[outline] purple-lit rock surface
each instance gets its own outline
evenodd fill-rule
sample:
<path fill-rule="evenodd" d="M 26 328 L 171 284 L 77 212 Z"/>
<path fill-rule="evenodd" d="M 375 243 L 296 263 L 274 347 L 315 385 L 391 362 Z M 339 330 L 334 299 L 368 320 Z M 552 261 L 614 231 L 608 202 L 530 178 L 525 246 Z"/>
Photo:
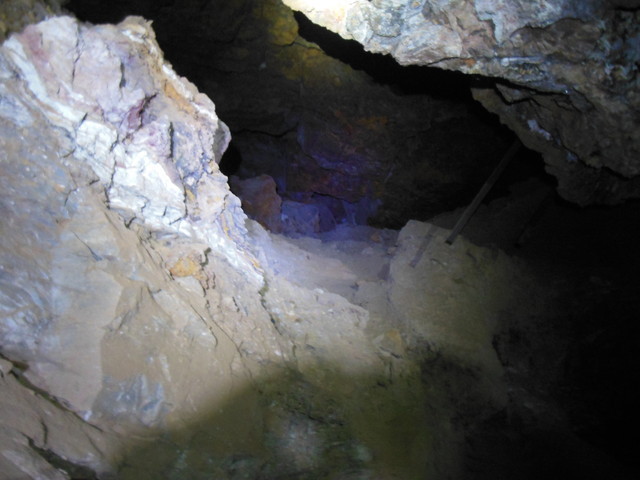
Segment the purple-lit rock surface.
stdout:
<path fill-rule="evenodd" d="M 514 131 L 528 147 L 543 153 L 548 171 L 558 178 L 558 191 L 566 198 L 579 204 L 600 203 L 615 203 L 628 198 L 640 198 L 640 88 L 640 3 L 636 0 L 544 0 L 540 1 L 502 0 L 436 0 L 416 1 L 394 0 L 362 0 L 322 2 L 311 0 L 284 0 L 285 4 L 304 13 L 313 21 L 338 33 L 345 38 L 358 40 L 369 51 L 391 54 L 401 64 L 429 65 L 498 79 L 492 87 L 474 89 L 475 97 Z"/>
<path fill-rule="evenodd" d="M 287 200 L 282 204 L 282 219 L 284 227 L 286 233 L 291 234 L 314 235 L 320 231 L 320 218 L 319 209 L 314 205 Z"/>

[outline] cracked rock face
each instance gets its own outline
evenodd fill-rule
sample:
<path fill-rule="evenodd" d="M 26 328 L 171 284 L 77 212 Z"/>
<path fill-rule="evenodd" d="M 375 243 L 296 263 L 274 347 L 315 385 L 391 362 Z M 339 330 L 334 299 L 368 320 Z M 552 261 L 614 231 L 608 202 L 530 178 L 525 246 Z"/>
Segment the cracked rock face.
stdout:
<path fill-rule="evenodd" d="M 491 440 L 493 420 L 514 415 L 518 427 L 548 425 L 554 407 L 512 379 L 533 370 L 545 377 L 559 368 L 545 369 L 546 360 L 557 362 L 558 342 L 551 334 L 540 337 L 549 358 L 519 339 L 534 338 L 548 308 L 562 320 L 573 303 L 556 301 L 558 280 L 538 287 L 525 266 L 496 251 L 472 245 L 460 237 L 452 247 L 443 242 L 449 231 L 413 220 L 399 232 L 342 225 L 323 241 L 313 238 L 291 239 L 270 233 L 246 217 L 217 165 L 229 141 L 229 130 L 219 118 L 213 103 L 165 62 L 148 21 L 132 16 L 116 25 L 92 26 L 62 15 L 30 26 L 10 36 L 0 47 L 0 431 L 0 473 L 8 478 L 203 479 L 274 478 L 469 478 L 470 473 L 493 464 L 468 449 L 469 433 L 486 427 Z M 273 200 L 274 183 L 265 177 L 256 187 Z M 288 204 L 291 222 L 301 206 Z M 523 471 L 517 456 L 512 459 L 515 471 Z M 539 451 L 546 466 L 549 447 Z M 522 478 L 544 478 L 534 470 Z M 501 337 L 513 338 L 513 344 L 496 342 Z"/>
<path fill-rule="evenodd" d="M 196 410 L 241 389 L 251 370 L 239 360 L 239 350 L 212 317 L 230 308 L 271 324 L 258 299 L 263 277 L 246 242 L 245 217 L 216 165 L 229 139 L 228 128 L 217 118 L 213 103 L 166 65 L 147 22 L 133 17 L 116 26 L 86 27 L 69 17 L 58 17 L 30 27 L 8 39 L 0 50 L 0 141 L 2 152 L 2 247 L 1 251 L 2 317 L 0 328 L 3 361 L 3 451 L 1 471 L 16 475 L 69 478 L 61 474 L 50 474 L 49 456 L 98 472 L 113 472 L 128 450 L 124 438 L 134 429 L 148 433 L 155 427 L 186 419 L 180 412 L 188 402 Z M 24 404 L 22 425 L 4 424 L 13 415 L 15 398 L 40 391 L 38 399 Z M 206 366 L 207 373 L 190 377 L 179 373 L 193 362 Z M 203 293 L 217 284 L 227 295 L 206 300 Z M 233 291 L 254 292 L 254 298 L 233 303 Z M 216 350 L 219 362 L 216 366 L 204 359 Z M 96 449 L 81 447 L 83 437 Z M 246 322 L 235 330 L 257 327 Z"/>
<path fill-rule="evenodd" d="M 495 0 L 364 0 L 321 2 L 309 0 L 284 0 L 285 4 L 304 13 L 313 21 L 349 39 L 355 39 L 370 51 L 390 54 L 401 64 L 427 65 L 495 78 L 495 87 L 474 90 L 475 97 L 514 131 L 528 147 L 543 153 L 549 172 L 558 177 L 558 191 L 566 198 L 579 204 L 612 203 L 640 196 L 640 78 L 638 74 L 640 57 L 640 1 L 571 0 L 511 1 Z"/>
<path fill-rule="evenodd" d="M 216 102 L 217 111 L 232 131 L 232 151 L 237 153 L 239 168 L 224 171 L 246 179 L 266 174 L 272 177 L 283 200 L 306 204 L 328 213 L 329 224 L 353 221 L 400 228 L 411 218 L 423 220 L 452 206 L 463 204 L 472 198 L 510 143 L 509 133 L 474 102 L 463 75 L 412 78 L 390 58 L 369 56 L 354 42 L 344 46 L 336 37 L 294 13 L 279 0 L 187 0 L 157 5 L 153 2 L 119 0 L 108 5 L 96 0 L 73 1 L 68 5 L 79 17 L 96 23 L 132 12 L 153 20 L 160 44 L 177 70 L 184 73 Z M 453 91 L 458 84 L 467 86 L 465 99 Z M 322 33 L 335 48 L 323 50 Z"/>
<path fill-rule="evenodd" d="M 382 324 L 374 328 L 391 332 L 372 342 L 371 311 L 347 299 L 358 277 L 337 260 L 327 260 L 272 238 L 261 226 L 247 221 L 217 164 L 229 140 L 228 128 L 218 118 L 212 102 L 165 63 L 148 22 L 133 16 L 116 25 L 88 26 L 63 15 L 32 25 L 9 37 L 0 48 L 0 198 L 2 242 L 0 248 L 0 471 L 12 478 L 275 478 L 280 475 L 322 477 L 352 473 L 409 478 L 417 472 L 449 470 L 455 458 L 425 464 L 425 451 L 448 450 L 447 441 L 434 441 L 433 414 L 424 410 L 426 392 L 420 387 L 420 366 L 406 354 L 401 333 Z M 443 438 L 453 441 L 462 435 L 447 428 L 453 414 L 437 411 Z M 319 272 L 341 283 L 337 293 L 312 284 Z M 453 395 L 445 386 L 428 394 L 444 406 Z M 308 273 L 296 277 L 303 265 Z"/>

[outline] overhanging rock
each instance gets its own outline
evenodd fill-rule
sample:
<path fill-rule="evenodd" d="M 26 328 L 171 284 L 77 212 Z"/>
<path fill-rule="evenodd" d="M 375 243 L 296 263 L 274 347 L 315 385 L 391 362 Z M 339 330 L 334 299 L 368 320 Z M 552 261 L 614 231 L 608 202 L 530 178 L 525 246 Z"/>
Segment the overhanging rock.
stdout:
<path fill-rule="evenodd" d="M 636 0 L 598 1 L 563 0 L 523 1 L 486 0 L 336 0 L 329 2 L 306 0 L 283 0 L 285 4 L 304 13 L 313 21 L 349 39 L 355 39 L 369 51 L 390 54 L 401 64 L 426 65 L 489 77 L 488 86 L 474 88 L 474 95 L 487 109 L 498 114 L 503 122 L 516 132 L 526 146 L 543 153 L 549 172 L 558 177 L 558 191 L 566 198 L 579 204 L 612 203 L 640 196 L 640 83 L 638 73 L 640 57 L 640 3 Z"/>

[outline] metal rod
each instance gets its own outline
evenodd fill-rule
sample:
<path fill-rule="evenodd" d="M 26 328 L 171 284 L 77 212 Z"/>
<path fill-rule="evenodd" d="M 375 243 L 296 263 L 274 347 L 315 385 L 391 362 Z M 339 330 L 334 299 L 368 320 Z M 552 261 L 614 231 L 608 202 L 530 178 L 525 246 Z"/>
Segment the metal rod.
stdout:
<path fill-rule="evenodd" d="M 415 268 L 421 259 L 431 241 L 434 237 L 438 229 L 437 225 L 431 225 L 428 231 L 426 236 L 420 246 L 416 254 L 410 264 L 411 268 Z"/>
<path fill-rule="evenodd" d="M 448 238 L 447 238 L 445 243 L 452 244 L 457 236 L 464 227 L 475 212 L 484 198 L 490 190 L 513 157 L 521 147 L 521 142 L 517 138 L 509 148 L 501 160 L 485 183 L 459 219 Z"/>

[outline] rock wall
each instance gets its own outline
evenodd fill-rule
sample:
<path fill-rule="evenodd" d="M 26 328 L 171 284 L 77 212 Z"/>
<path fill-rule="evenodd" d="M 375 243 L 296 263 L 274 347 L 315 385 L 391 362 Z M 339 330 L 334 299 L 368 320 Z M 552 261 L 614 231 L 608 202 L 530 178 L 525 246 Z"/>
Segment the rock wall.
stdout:
<path fill-rule="evenodd" d="M 247 219 L 217 166 L 230 137 L 211 100 L 175 72 L 164 60 L 148 21 L 133 16 L 116 25 L 90 26 L 65 15 L 38 23 L 10 36 L 0 48 L 0 472 L 8 478 L 193 479 L 284 478 L 466 478 L 480 467 L 491 474 L 505 463 L 467 445 L 471 435 L 484 444 L 505 415 L 532 429 L 540 439 L 540 422 L 559 419 L 537 388 L 527 389 L 530 365 L 548 380 L 547 359 L 558 371 L 554 336 L 548 333 L 532 347 L 527 340 L 557 305 L 547 297 L 548 289 L 558 294 L 557 281 L 537 286 L 526 267 L 494 250 L 478 247 L 459 238 L 452 247 L 443 242 L 449 232 L 432 225 L 411 221 L 400 233 L 363 227 L 336 230 L 336 238 L 293 240 L 271 234 Z M 544 478 L 549 456 L 566 466 L 564 451 L 550 452 L 546 445 L 538 452 L 542 461 L 520 478 Z M 518 456 L 506 459 L 508 467 L 522 472 Z M 556 439 L 556 422 L 541 437 Z M 522 383 L 509 384 L 515 374 Z"/>
<path fill-rule="evenodd" d="M 612 203 L 640 196 L 640 117 L 639 43 L 640 3 L 636 0 L 575 0 L 510 1 L 494 0 L 437 0 L 415 1 L 391 0 L 359 0 L 339 2 L 318 2 L 311 0 L 284 0 L 285 4 L 304 13 L 313 21 L 338 33 L 345 38 L 357 40 L 368 50 L 392 55 L 401 64 L 427 65 L 490 77 L 486 87 L 474 88 L 474 95 L 488 109 L 499 114 L 502 121 L 515 131 L 527 147 L 543 153 L 548 171 L 557 177 L 559 192 L 566 198 L 579 204 Z"/>
<path fill-rule="evenodd" d="M 503 131 L 493 117 L 490 122 L 468 93 L 466 100 L 451 94 L 452 84 L 465 83 L 459 78 L 438 78 L 423 86 L 423 77 L 408 81 L 408 76 L 392 59 L 366 56 L 358 44 L 324 45 L 325 51 L 314 42 L 313 23 L 300 27 L 291 10 L 278 0 L 188 0 L 163 4 L 126 0 L 106 4 L 96 0 L 72 1 L 69 6 L 81 18 L 95 22 L 118 19 L 133 12 L 153 20 L 160 44 L 175 67 L 215 100 L 218 111 L 233 133 L 233 146 L 240 163 L 238 171 L 229 171 L 245 178 L 267 174 L 275 179 L 279 194 L 286 200 L 313 204 L 330 211 L 336 222 L 357 221 L 364 224 L 369 216 L 377 224 L 400 229 L 410 218 L 425 220 L 447 208 L 462 205 L 472 198 L 510 143 L 508 132 Z"/>
<path fill-rule="evenodd" d="M 86 28 L 69 17 L 59 17 L 26 29 L 5 42 L 0 53 L 2 110 L 2 277 L 3 311 L 0 336 L 4 361 L 3 380 L 20 392 L 18 381 L 45 396 L 24 407 L 25 422 L 32 421 L 37 428 L 4 426 L 3 472 L 26 475 L 47 471 L 44 452 L 98 472 L 112 472 L 134 444 L 127 439 L 137 427 L 148 434 L 156 427 L 185 421 L 186 404 L 196 412 L 243 389 L 251 373 L 233 340 L 222 330 L 221 322 L 237 323 L 231 314 L 218 322 L 214 319 L 233 304 L 233 291 L 255 293 L 242 306 L 253 322 L 271 324 L 258 299 L 263 277 L 247 245 L 244 215 L 215 164 L 229 140 L 228 128 L 217 118 L 212 102 L 165 65 L 148 23 L 134 17 L 117 26 Z M 206 299 L 204 291 L 217 283 L 230 297 Z M 16 399 L 3 397 L 3 420 L 11 419 L 9 407 Z M 87 437 L 97 451 L 78 446 Z M 67 428 L 69 437 L 48 433 Z M 218 362 L 209 361 L 212 350 Z"/>
<path fill-rule="evenodd" d="M 318 478 L 355 472 L 380 478 L 421 478 L 423 474 L 455 470 L 463 430 L 450 426 L 458 407 L 453 397 L 469 382 L 478 384 L 483 418 L 501 404 L 475 376 L 458 376 L 456 391 L 445 385 L 428 391 L 421 386 L 425 368 L 402 346 L 425 312 L 403 313 L 406 330 L 391 329 L 394 320 L 347 298 L 359 278 L 339 262 L 296 248 L 247 220 L 217 164 L 230 138 L 211 101 L 165 63 L 148 22 L 133 16 L 116 25 L 89 26 L 62 15 L 28 27 L 6 40 L 0 49 L 0 209 L 0 291 L 0 470 L 10 478 L 151 478 L 280 478 L 285 475 Z M 437 338 L 451 356 L 466 355 L 453 334 Z M 336 277 L 346 283 L 343 290 L 331 291 L 320 286 Z M 483 368 L 485 360 L 471 356 L 465 362 Z M 485 330 L 484 318 L 473 316 L 479 330 Z M 403 266 L 396 266 L 393 276 L 402 278 Z M 425 410 L 426 399 L 440 407 Z"/>

